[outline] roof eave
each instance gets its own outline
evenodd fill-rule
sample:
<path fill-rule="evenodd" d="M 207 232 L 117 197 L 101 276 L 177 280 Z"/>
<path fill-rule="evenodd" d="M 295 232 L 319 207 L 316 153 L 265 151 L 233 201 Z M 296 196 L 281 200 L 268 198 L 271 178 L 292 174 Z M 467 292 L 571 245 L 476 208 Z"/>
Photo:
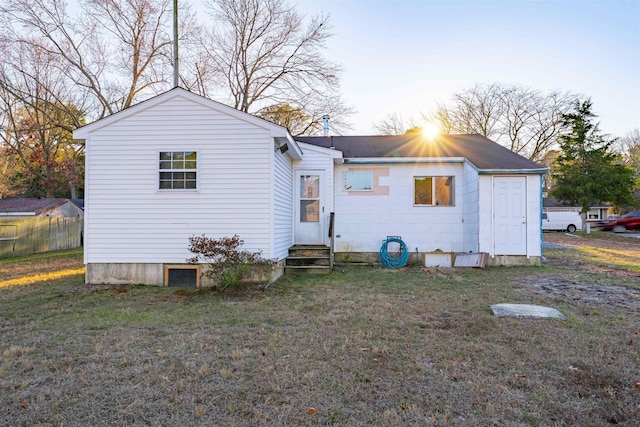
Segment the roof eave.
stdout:
<path fill-rule="evenodd" d="M 299 145 L 291 136 L 288 132 L 285 136 L 279 136 L 273 137 L 278 143 L 281 146 L 286 144 L 289 148 L 286 152 L 289 157 L 295 160 L 299 160 L 302 159 L 303 153 L 302 149 Z"/>
<path fill-rule="evenodd" d="M 443 158 L 439 157 L 404 157 L 382 158 L 375 157 L 377 158 L 344 158 L 344 164 L 396 164 L 419 163 L 463 163 L 467 160 L 462 157 L 447 157 Z"/>
<path fill-rule="evenodd" d="M 177 87 L 137 103 L 123 110 L 111 114 L 77 129 L 73 133 L 73 138 L 77 140 L 87 140 L 91 134 L 115 122 L 162 103 L 169 99 L 176 97 L 183 97 L 209 108 L 216 110 L 240 120 L 250 123 L 258 127 L 269 130 L 274 137 L 283 137 L 289 134 L 288 130 L 282 126 L 248 113 L 243 112 L 232 107 L 191 92 L 183 88 Z"/>
<path fill-rule="evenodd" d="M 479 175 L 528 175 L 537 174 L 541 175 L 545 174 L 549 172 L 549 168 L 536 168 L 534 169 L 479 169 Z"/>

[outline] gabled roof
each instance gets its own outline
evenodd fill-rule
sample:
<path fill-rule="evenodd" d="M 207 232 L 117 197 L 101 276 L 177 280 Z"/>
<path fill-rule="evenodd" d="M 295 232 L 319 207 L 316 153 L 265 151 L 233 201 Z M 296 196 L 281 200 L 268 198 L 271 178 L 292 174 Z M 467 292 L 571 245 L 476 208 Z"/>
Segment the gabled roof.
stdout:
<path fill-rule="evenodd" d="M 9 215 L 28 214 L 37 215 L 60 206 L 68 202 L 68 199 L 60 198 L 48 199 L 26 198 L 18 198 L 14 199 L 0 199 L 0 214 Z"/>
<path fill-rule="evenodd" d="M 546 168 L 513 152 L 481 135 L 451 135 L 441 135 L 431 140 L 419 135 L 381 136 L 348 136 L 316 137 L 300 136 L 294 138 L 298 141 L 327 148 L 334 148 L 342 152 L 345 160 L 362 158 L 373 159 L 390 158 L 399 160 L 403 158 L 451 158 L 466 159 L 481 171 L 525 171 L 533 173 L 546 173 Z"/>
<path fill-rule="evenodd" d="M 560 201 L 555 198 L 549 197 L 543 197 L 543 208 L 558 208 L 563 207 L 565 208 L 570 207 L 581 208 L 581 206 Z M 608 205 L 601 202 L 597 202 L 590 208 L 595 209 L 607 209 L 612 207 Z"/>
<path fill-rule="evenodd" d="M 89 134 L 110 124 L 127 117 L 176 97 L 182 97 L 209 107 L 215 110 L 220 111 L 228 115 L 253 124 L 259 127 L 270 129 L 275 136 L 284 136 L 288 135 L 288 130 L 284 127 L 242 111 L 204 97 L 179 87 L 176 87 L 146 100 L 84 126 L 74 131 L 74 138 L 81 139 L 86 138 Z"/>
<path fill-rule="evenodd" d="M 227 115 L 246 122 L 269 131 L 271 136 L 277 139 L 281 145 L 290 142 L 289 147 L 293 149 L 287 154 L 294 159 L 300 159 L 302 154 L 299 147 L 290 134 L 287 128 L 258 117 L 204 97 L 179 87 L 177 87 L 146 100 L 77 129 L 73 133 L 74 139 L 88 139 L 90 135 L 94 132 L 128 117 L 177 97 L 181 97 L 202 105 Z"/>

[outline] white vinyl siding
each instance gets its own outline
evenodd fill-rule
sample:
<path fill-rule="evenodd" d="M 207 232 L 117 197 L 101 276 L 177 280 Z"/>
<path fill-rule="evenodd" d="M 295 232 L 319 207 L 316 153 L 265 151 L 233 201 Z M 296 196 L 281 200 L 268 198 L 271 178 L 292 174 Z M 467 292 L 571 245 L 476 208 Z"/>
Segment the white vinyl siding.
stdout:
<path fill-rule="evenodd" d="M 537 257 L 541 256 L 541 233 L 540 220 L 541 210 L 540 206 L 541 202 L 541 184 L 539 175 L 515 175 L 526 177 L 525 184 L 526 190 L 525 194 L 526 220 L 526 257 Z M 494 199 L 493 182 L 496 176 L 503 177 L 500 175 L 479 175 L 479 200 L 478 204 L 479 222 L 479 252 L 488 252 L 491 256 L 504 255 L 495 251 L 494 230 L 494 215 L 493 211 Z"/>
<path fill-rule="evenodd" d="M 274 234 L 273 257 L 280 259 L 287 257 L 288 250 L 293 244 L 293 174 L 291 160 L 279 151 L 276 151 L 274 155 L 274 186 L 273 209 L 273 220 Z"/>
<path fill-rule="evenodd" d="M 478 171 L 469 162 L 465 162 L 462 181 L 463 221 L 463 252 L 478 252 L 479 244 L 478 236 L 479 228 L 479 215 L 478 208 L 479 194 Z"/>
<path fill-rule="evenodd" d="M 94 131 L 88 141 L 86 193 L 86 262 L 91 263 L 182 263 L 191 255 L 188 251 L 188 236 L 205 234 L 210 237 L 222 237 L 237 234 L 245 241 L 243 250 L 262 250 L 264 256 L 270 257 L 271 225 L 269 220 L 272 203 L 271 184 L 273 141 L 269 131 L 181 96 L 175 96 Z M 198 152 L 198 191 L 180 192 L 158 190 L 158 152 L 192 150 Z"/>
<path fill-rule="evenodd" d="M 323 188 L 324 211 L 320 213 L 321 227 L 323 238 L 327 244 L 328 239 L 327 235 L 324 231 L 328 230 L 330 216 L 330 212 L 335 212 L 334 187 L 334 158 L 340 158 L 342 153 L 338 151 L 319 147 L 309 144 L 303 143 L 299 143 L 304 155 L 302 160 L 294 161 L 293 166 L 294 170 L 307 171 L 323 171 L 324 180 L 321 184 Z M 339 177 L 337 182 L 342 182 Z"/>

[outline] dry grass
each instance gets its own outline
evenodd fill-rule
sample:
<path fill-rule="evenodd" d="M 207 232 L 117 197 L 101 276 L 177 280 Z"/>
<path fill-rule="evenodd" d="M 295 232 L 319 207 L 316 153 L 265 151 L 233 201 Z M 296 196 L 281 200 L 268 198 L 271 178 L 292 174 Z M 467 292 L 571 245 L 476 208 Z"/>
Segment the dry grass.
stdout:
<path fill-rule="evenodd" d="M 64 277 L 84 274 L 84 268 L 81 257 L 83 252 L 80 248 L 75 250 L 53 252 L 15 258 L 0 258 L 0 288 L 9 286 L 34 284 L 46 282 Z"/>
<path fill-rule="evenodd" d="M 616 233 L 596 231 L 589 235 L 581 233 L 570 235 L 563 233 L 545 233 L 544 237 L 546 241 L 567 246 L 575 250 L 570 251 L 562 250 L 553 250 L 548 253 L 553 255 L 564 254 L 560 258 L 584 264 L 585 268 L 592 269 L 596 266 L 610 267 L 627 271 L 631 271 L 634 276 L 640 271 L 640 239 L 631 237 L 624 237 Z"/>
<path fill-rule="evenodd" d="M 176 293 L 169 289 L 148 287 L 90 288 L 83 286 L 81 274 L 30 286 L 0 288 L 0 425 L 272 425 L 561 426 L 637 425 L 640 414 L 640 390 L 633 385 L 640 380 L 640 324 L 637 311 L 618 306 L 533 292 L 522 283 L 544 279 L 608 286 L 611 275 L 562 265 L 562 260 L 572 261 L 575 250 L 555 250 L 551 258 L 557 262 L 543 267 L 410 271 L 393 272 L 368 268 L 350 268 L 322 277 L 285 278 L 265 292 L 251 291 L 234 296 L 221 296 L 208 292 Z M 494 318 L 488 305 L 501 302 L 537 303 L 556 307 L 569 317 L 567 321 Z M 635 286 L 638 276 L 619 276 L 615 285 Z M 70 265 L 79 262 L 79 254 L 68 255 Z M 11 262 L 0 266 L 11 271 Z"/>

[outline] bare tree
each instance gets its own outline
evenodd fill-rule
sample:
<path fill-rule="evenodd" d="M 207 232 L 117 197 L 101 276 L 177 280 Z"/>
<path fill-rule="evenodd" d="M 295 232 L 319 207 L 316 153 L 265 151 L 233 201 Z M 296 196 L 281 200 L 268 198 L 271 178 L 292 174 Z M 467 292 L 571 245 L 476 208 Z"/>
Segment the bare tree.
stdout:
<path fill-rule="evenodd" d="M 339 135 L 351 128 L 350 124 L 344 119 L 352 114 L 353 110 L 342 103 L 339 94 L 322 95 L 317 93 L 309 93 L 308 95 L 289 103 L 271 105 L 257 111 L 255 115 L 287 128 L 292 135 L 315 135 L 323 133 L 324 123 L 323 117 L 328 114 L 330 119 L 330 133 Z"/>
<path fill-rule="evenodd" d="M 397 113 L 389 113 L 386 117 L 379 122 L 372 125 L 377 135 L 401 135 L 407 133 L 409 130 L 418 128 L 419 126 L 413 118 L 406 119 L 401 115 Z"/>
<path fill-rule="evenodd" d="M 625 163 L 633 168 L 640 179 L 640 129 L 634 129 L 626 134 L 625 136 L 617 139 L 615 145 L 616 150 L 620 153 Z"/>
<path fill-rule="evenodd" d="M 6 37 L 16 43 L 32 45 L 47 52 L 66 68 L 64 77 L 74 85 L 77 92 L 84 92 L 85 104 L 81 107 L 96 119 L 128 107 L 142 96 L 167 88 L 170 72 L 171 34 L 167 31 L 171 17 L 170 0 L 155 1 L 149 0 L 85 0 L 80 2 L 81 8 L 79 15 L 71 17 L 63 0 L 6 0 L 0 9 L 2 20 L 15 23 L 6 29 Z"/>
<path fill-rule="evenodd" d="M 509 144 L 510 149 L 533 160 L 540 160 L 555 144 L 562 127 L 562 118 L 570 109 L 576 97 L 567 93 L 551 92 L 545 95 L 538 91 L 516 86 L 512 86 L 503 92 L 505 110 L 502 122 L 506 136 L 502 139 Z"/>
<path fill-rule="evenodd" d="M 326 103 L 313 104 L 313 103 L 292 105 L 288 103 L 284 104 L 275 104 L 259 110 L 255 113 L 256 116 L 280 125 L 286 127 L 292 135 L 296 136 L 303 135 L 317 135 L 322 133 L 324 128 L 324 121 L 323 117 L 327 115 L 331 118 L 336 117 L 330 120 L 330 133 L 338 135 L 343 134 L 346 130 L 351 128 L 350 124 L 344 121 L 344 117 L 351 114 L 351 110 L 340 102 L 334 103 L 329 99 Z"/>
<path fill-rule="evenodd" d="M 498 139 L 503 132 L 499 125 L 501 116 L 503 115 L 504 107 L 501 88 L 498 84 L 493 84 L 485 87 L 477 85 L 472 88 L 459 93 L 454 94 L 454 107 L 447 109 L 448 113 L 447 116 L 451 122 L 446 127 L 451 127 L 459 133 L 479 133 L 489 138 Z"/>
<path fill-rule="evenodd" d="M 1 140 L 7 157 L 4 167 L 10 162 L 13 183 L 26 190 L 22 193 L 49 196 L 60 193 L 60 185 L 67 185 L 70 196 L 76 197 L 76 189 L 82 182 L 83 147 L 71 138 L 72 131 L 84 123 L 85 118 L 98 119 L 126 108 L 138 101 L 168 87 L 171 73 L 171 41 L 170 36 L 171 8 L 169 0 L 80 0 L 80 9 L 72 16 L 63 0 L 0 0 L 0 19 L 9 24 L 0 29 L 0 49 L 3 59 L 0 69 L 0 96 L 3 121 Z"/>
<path fill-rule="evenodd" d="M 533 160 L 541 160 L 546 152 L 553 147 L 561 129 L 562 115 L 570 111 L 577 96 L 567 93 L 551 92 L 546 94 L 526 87 L 494 83 L 486 86 L 477 85 L 454 95 L 452 105 L 439 105 L 435 112 L 427 116 L 433 120 L 438 121 L 443 129 L 449 133 L 477 133 L 492 139 L 513 151 Z"/>
<path fill-rule="evenodd" d="M 202 74 L 198 84 L 204 90 L 230 95 L 230 104 L 239 110 L 251 113 L 270 106 L 288 104 L 303 108 L 307 116 L 315 116 L 315 109 L 322 104 L 335 104 L 341 68 L 322 57 L 322 52 L 325 42 L 330 35 L 328 18 L 323 16 L 313 16 L 307 24 L 294 8 L 282 0 L 210 0 L 208 5 L 215 20 L 212 28 L 207 29 L 201 42 L 203 50 L 199 58 L 199 68 Z M 348 108 L 343 108 L 342 113 L 348 112 Z"/>
<path fill-rule="evenodd" d="M 72 130 L 83 124 L 83 113 L 70 103 L 71 92 L 64 78 L 66 64 L 58 62 L 58 58 L 35 43 L 23 44 L 2 44 L 2 52 L 4 60 L 0 66 L 0 108 L 3 117 L 0 140 L 5 157 L 4 168 L 11 168 L 11 183 L 4 182 L 5 191 L 13 190 L 26 195 L 52 197 L 64 186 L 72 198 L 76 198 L 76 187 L 81 181 L 83 146 L 72 140 Z"/>

